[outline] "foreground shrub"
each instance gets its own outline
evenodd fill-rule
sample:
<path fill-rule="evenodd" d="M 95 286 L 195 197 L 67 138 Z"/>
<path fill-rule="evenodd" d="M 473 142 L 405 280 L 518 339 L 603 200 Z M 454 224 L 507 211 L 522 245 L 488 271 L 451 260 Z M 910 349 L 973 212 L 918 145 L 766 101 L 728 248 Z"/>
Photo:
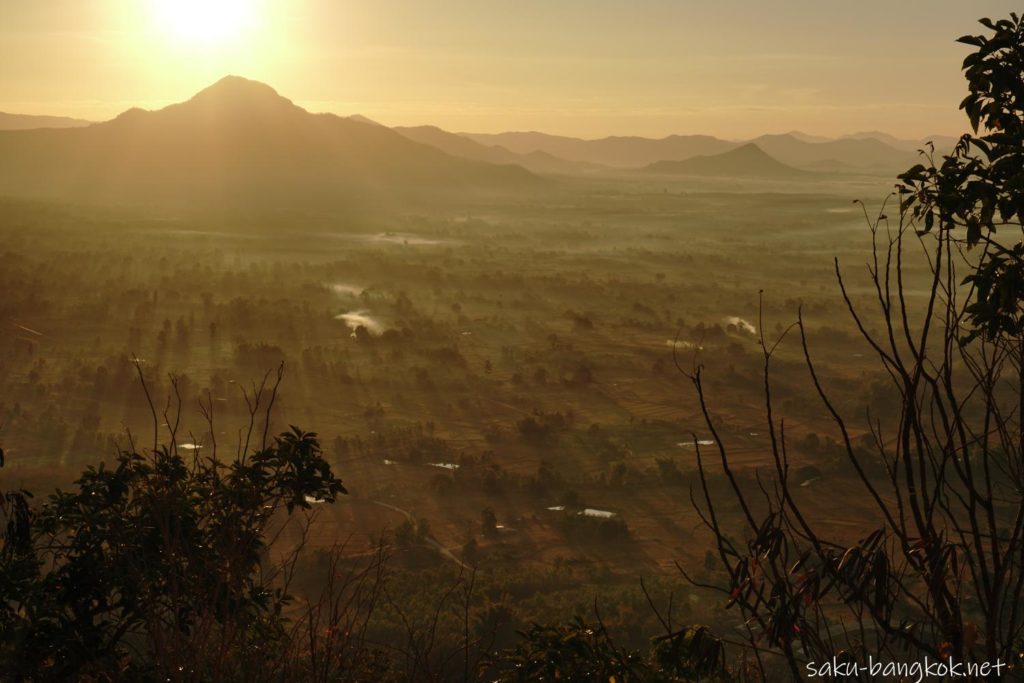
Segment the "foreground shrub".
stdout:
<path fill-rule="evenodd" d="M 124 451 L 111 466 L 89 467 L 70 492 L 57 491 L 46 503 L 32 510 L 27 491 L 7 493 L 2 502 L 8 525 L 0 547 L 0 669 L 15 680 L 72 680 L 88 677 L 159 678 L 163 680 L 225 679 L 229 673 L 246 679 L 247 661 L 268 660 L 268 651 L 283 643 L 282 611 L 289 599 L 281 587 L 272 588 L 265 556 L 267 530 L 273 519 L 310 506 L 310 501 L 332 501 L 346 490 L 323 458 L 316 435 L 293 427 L 262 449 L 229 463 L 194 455 L 186 459 L 173 446 L 145 455 Z"/>

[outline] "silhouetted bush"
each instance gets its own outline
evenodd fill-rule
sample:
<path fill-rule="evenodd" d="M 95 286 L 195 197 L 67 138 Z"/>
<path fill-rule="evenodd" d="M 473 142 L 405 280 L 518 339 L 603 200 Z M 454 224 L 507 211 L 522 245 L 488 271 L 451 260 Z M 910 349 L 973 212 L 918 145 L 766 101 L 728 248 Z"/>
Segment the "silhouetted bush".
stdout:
<path fill-rule="evenodd" d="M 0 553 L 0 670 L 16 680 L 64 680 L 156 676 L 211 680 L 244 666 L 247 650 L 283 646 L 282 610 L 290 600 L 280 587 L 272 587 L 263 575 L 266 528 L 277 513 L 310 507 L 310 500 L 331 501 L 346 490 L 322 457 L 316 435 L 293 428 L 274 439 L 272 444 L 230 464 L 198 456 L 186 459 L 172 446 L 147 455 L 124 451 L 111 466 L 88 467 L 70 492 L 57 491 L 41 507 L 30 509 L 26 492 L 7 494 L 4 507 L 8 522 Z"/>

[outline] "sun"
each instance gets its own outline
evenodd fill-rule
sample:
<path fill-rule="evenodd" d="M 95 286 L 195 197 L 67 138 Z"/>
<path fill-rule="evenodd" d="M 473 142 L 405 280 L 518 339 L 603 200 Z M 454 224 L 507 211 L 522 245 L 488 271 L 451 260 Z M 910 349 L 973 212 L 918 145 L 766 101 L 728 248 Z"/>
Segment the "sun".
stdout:
<path fill-rule="evenodd" d="M 254 0 L 151 0 L 154 11 L 154 19 L 161 30 L 177 41 L 209 47 L 220 46 L 237 41 L 250 29 L 255 17 Z"/>

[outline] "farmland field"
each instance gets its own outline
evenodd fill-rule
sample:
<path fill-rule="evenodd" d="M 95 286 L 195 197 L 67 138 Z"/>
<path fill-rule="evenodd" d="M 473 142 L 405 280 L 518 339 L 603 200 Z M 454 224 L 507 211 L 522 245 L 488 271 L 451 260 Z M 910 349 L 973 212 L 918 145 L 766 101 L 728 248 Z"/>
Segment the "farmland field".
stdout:
<path fill-rule="evenodd" d="M 425 521 L 443 555 L 408 560 L 457 566 L 470 540 L 482 570 L 567 568 L 633 590 L 640 574 L 683 584 L 676 565 L 702 568 L 707 544 L 690 501 L 698 447 L 716 472 L 717 446 L 701 415 L 693 385 L 682 371 L 705 365 L 706 391 L 717 430 L 747 485 L 772 462 L 765 418 L 759 329 L 772 344 L 803 312 L 814 357 L 838 405 L 857 419 L 874 395 L 881 370 L 855 335 L 835 280 L 832 254 L 840 254 L 858 303 L 869 300 L 861 281 L 872 243 L 858 195 L 877 211 L 884 194 L 885 179 L 726 188 L 696 181 L 665 186 L 623 177 L 591 181 L 571 180 L 532 200 L 423 208 L 364 219 L 236 219 L 234 223 L 155 218 L 121 210 L 16 202 L 5 203 L 4 337 L 0 413 L 13 483 L 31 487 L 67 481 L 83 467 L 133 442 L 152 441 L 154 421 L 132 359 L 136 357 L 157 410 L 157 441 L 165 442 L 180 411 L 169 378 L 174 376 L 181 401 L 177 442 L 202 454 L 235 455 L 249 419 L 245 394 L 283 363 L 284 375 L 271 417 L 271 433 L 293 424 L 317 431 L 352 495 L 318 511 L 308 542 L 323 549 L 347 538 L 346 552 L 358 558 L 407 518 Z M 835 505 L 849 475 L 824 412 L 812 395 L 798 340 L 792 329 L 772 360 L 774 400 L 785 421 L 788 456 L 823 524 L 860 530 L 865 504 L 852 498 Z M 612 513 L 628 530 L 622 539 L 594 536 L 569 524 L 566 503 Z M 496 516 L 496 533 L 480 536 L 481 513 L 489 508 Z M 586 603 L 586 583 L 572 591 Z M 212 429 L 200 407 L 213 408 Z"/>

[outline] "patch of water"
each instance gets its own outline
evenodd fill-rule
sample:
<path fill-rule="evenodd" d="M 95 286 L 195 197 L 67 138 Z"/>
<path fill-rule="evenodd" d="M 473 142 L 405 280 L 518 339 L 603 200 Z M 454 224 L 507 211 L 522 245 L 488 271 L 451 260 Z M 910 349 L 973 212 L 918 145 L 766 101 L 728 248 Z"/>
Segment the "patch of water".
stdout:
<path fill-rule="evenodd" d="M 585 508 L 578 514 L 589 517 L 608 519 L 617 515 L 613 512 L 590 508 Z"/>

